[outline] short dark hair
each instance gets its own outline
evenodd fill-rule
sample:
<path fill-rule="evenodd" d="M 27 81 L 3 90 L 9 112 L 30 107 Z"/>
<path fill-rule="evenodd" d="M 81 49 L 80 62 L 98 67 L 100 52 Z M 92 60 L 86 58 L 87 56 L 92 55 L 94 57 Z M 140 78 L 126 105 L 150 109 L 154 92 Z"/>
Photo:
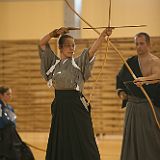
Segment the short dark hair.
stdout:
<path fill-rule="evenodd" d="M 65 34 L 63 35 L 59 38 L 58 43 L 59 47 L 62 47 L 65 41 L 65 39 L 70 38 L 74 39 L 72 36 Z"/>
<path fill-rule="evenodd" d="M 0 94 L 2 94 L 2 95 L 7 92 L 10 88 L 5 86 L 0 86 Z"/>
<path fill-rule="evenodd" d="M 145 37 L 145 41 L 149 44 L 150 44 L 150 38 L 149 34 L 145 33 L 146 32 L 141 32 L 137 34 L 136 33 L 135 38 L 143 36 Z"/>

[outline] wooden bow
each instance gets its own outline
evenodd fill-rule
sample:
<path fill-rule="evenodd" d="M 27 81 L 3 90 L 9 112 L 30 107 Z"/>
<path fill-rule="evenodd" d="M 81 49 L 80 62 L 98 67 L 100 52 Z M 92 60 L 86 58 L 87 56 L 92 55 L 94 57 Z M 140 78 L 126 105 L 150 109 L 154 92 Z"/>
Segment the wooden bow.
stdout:
<path fill-rule="evenodd" d="M 119 51 L 114 45 L 111 41 L 110 42 L 108 36 L 106 39 L 107 44 L 108 42 L 110 46 L 114 49 L 121 59 L 134 79 L 138 78 L 136 76 L 126 61 L 122 55 Z M 160 130 L 160 124 L 158 120 L 157 116 L 155 112 L 153 104 L 150 98 L 147 93 L 143 87 L 142 85 L 140 88 L 141 90 L 145 96 L 148 102 L 154 117 L 157 125 Z M 94 27 L 90 24 L 82 17 L 76 12 L 67 0 L 64 0 L 69 8 L 85 23 L 90 27 L 99 35 L 100 35 L 100 32 L 95 28 L 97 27 Z M 109 20 L 108 25 L 110 28 L 111 14 L 111 0 L 110 0 L 109 15 Z"/>

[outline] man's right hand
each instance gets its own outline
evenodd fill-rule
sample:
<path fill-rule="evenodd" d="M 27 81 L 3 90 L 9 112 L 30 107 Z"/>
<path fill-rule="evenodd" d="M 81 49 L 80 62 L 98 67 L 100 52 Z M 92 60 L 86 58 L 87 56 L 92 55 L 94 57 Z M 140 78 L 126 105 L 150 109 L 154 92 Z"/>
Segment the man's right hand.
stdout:
<path fill-rule="evenodd" d="M 119 96 L 121 99 L 122 100 L 127 100 L 127 95 L 124 91 L 120 91 Z"/>

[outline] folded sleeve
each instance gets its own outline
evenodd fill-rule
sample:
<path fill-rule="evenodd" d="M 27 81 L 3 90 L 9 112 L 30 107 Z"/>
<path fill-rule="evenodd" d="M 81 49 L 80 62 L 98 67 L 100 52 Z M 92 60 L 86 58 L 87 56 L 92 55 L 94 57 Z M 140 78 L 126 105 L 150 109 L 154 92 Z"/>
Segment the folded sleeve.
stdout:
<path fill-rule="evenodd" d="M 91 75 L 91 71 L 95 60 L 95 55 L 90 61 L 89 56 L 89 49 L 85 48 L 87 49 L 84 49 L 80 56 L 76 58 L 75 57 L 75 61 L 81 70 L 81 71 L 83 75 L 84 81 L 88 80 Z"/>
<path fill-rule="evenodd" d="M 55 61 L 59 59 L 56 55 L 51 49 L 49 44 L 46 44 L 46 46 L 44 50 L 39 46 L 39 54 L 41 62 L 40 63 L 40 68 L 43 79 L 44 78 L 47 82 L 50 78 L 51 80 L 51 74 L 49 74 L 48 70 L 49 72 L 49 69 L 57 62 Z M 47 73 L 48 71 L 48 74 Z"/>
<path fill-rule="evenodd" d="M 126 70 L 127 72 L 125 65 L 123 65 L 121 69 L 117 75 L 116 78 L 116 86 L 117 94 L 119 95 L 121 91 L 123 91 L 127 94 L 126 88 L 123 82 L 123 78 L 125 77 Z M 122 100 L 122 108 L 126 107 L 126 104 L 128 100 Z"/>

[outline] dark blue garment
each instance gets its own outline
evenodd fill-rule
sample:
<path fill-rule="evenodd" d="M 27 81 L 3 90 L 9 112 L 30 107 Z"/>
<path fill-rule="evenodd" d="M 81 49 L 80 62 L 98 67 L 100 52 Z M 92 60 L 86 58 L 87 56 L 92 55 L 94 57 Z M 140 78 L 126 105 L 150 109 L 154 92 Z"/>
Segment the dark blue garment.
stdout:
<path fill-rule="evenodd" d="M 2 112 L 0 115 L 0 128 L 4 128 L 5 126 L 9 124 L 13 124 L 16 125 L 15 117 L 15 113 L 14 110 L 9 104 L 5 105 L 4 104 L 1 99 L 0 101 L 0 112 Z"/>

